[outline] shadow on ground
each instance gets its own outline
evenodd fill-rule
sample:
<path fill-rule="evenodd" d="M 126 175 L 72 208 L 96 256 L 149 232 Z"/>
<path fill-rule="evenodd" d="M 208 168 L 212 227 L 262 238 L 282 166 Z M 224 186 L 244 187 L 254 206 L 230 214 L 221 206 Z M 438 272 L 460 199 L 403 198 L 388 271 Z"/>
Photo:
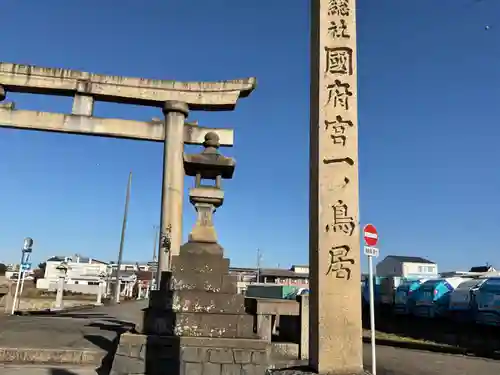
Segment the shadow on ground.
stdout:
<path fill-rule="evenodd" d="M 101 330 L 115 332 L 116 334 L 112 340 L 104 336 L 95 334 L 90 334 L 84 335 L 84 338 L 96 346 L 107 352 L 101 363 L 101 366 L 96 370 L 98 374 L 102 375 L 110 373 L 113 364 L 113 360 L 119 343 L 120 335 L 126 332 L 132 331 L 135 327 L 135 325 L 131 323 L 118 320 L 116 319 L 108 318 L 103 320 L 106 322 L 91 322 L 86 326 L 97 328 Z"/>
<path fill-rule="evenodd" d="M 77 375 L 75 372 L 64 369 L 58 368 L 50 368 L 49 371 L 50 374 L 53 375 Z"/>
<path fill-rule="evenodd" d="M 381 308 L 376 313 L 376 331 L 408 339 L 405 343 L 402 341 L 400 346 L 410 348 L 421 349 L 425 342 L 439 344 L 443 346 L 451 346 L 457 353 L 470 354 L 496 359 L 500 359 L 500 327 L 478 325 L 473 323 L 463 323 L 455 322 L 451 319 L 439 318 L 432 319 L 415 317 L 410 315 L 397 315 L 392 312 L 390 308 L 385 309 Z M 369 316 L 369 311 L 363 309 L 363 328 L 370 329 Z M 418 340 L 422 342 L 421 344 L 413 342 L 411 340 Z"/>

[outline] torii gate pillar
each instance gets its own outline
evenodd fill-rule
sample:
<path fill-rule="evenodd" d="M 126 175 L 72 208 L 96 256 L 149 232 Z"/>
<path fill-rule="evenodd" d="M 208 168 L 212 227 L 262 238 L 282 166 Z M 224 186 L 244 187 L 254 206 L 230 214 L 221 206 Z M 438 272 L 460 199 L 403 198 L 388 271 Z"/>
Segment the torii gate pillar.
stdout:
<path fill-rule="evenodd" d="M 189 108 L 186 103 L 178 101 L 166 101 L 163 108 L 163 112 L 165 116 L 165 136 L 162 189 L 161 206 L 161 218 L 160 222 L 161 236 L 158 264 L 158 277 L 160 277 L 162 271 L 170 269 L 170 260 L 172 255 L 178 255 L 182 244 L 182 227 L 184 184 L 184 162 L 183 158 L 184 152 L 184 128 L 185 120 L 189 112 Z"/>

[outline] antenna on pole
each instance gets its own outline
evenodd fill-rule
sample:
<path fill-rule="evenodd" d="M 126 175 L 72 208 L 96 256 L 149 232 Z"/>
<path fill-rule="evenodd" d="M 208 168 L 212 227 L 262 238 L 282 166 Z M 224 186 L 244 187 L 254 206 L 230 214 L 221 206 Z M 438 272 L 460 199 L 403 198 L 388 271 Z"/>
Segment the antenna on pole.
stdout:
<path fill-rule="evenodd" d="M 260 271 L 262 258 L 262 254 L 260 249 L 257 249 L 257 278 L 256 282 L 259 283 L 260 281 Z"/>

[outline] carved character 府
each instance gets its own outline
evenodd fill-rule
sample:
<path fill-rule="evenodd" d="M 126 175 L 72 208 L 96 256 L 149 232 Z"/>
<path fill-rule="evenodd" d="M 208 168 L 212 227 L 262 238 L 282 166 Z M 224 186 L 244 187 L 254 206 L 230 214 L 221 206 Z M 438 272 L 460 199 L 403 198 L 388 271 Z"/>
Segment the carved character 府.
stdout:
<path fill-rule="evenodd" d="M 347 83 L 343 83 L 339 80 L 335 80 L 334 82 L 326 87 L 328 91 L 327 105 L 333 103 L 333 108 L 342 108 L 345 110 L 349 110 L 349 98 L 354 94 L 349 90 L 351 86 Z"/>

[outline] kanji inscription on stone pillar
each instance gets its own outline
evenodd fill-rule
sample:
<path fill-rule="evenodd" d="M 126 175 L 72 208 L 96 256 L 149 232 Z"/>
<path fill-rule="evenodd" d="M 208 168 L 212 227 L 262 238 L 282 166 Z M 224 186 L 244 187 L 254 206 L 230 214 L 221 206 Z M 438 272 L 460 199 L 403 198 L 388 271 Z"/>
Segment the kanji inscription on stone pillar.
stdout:
<path fill-rule="evenodd" d="M 310 327 L 309 350 L 310 364 L 318 373 L 339 374 L 351 374 L 362 373 L 361 307 L 358 164 L 357 82 L 355 0 L 310 0 L 312 8 L 311 15 L 311 55 L 310 162 L 311 166 L 310 185 Z"/>

